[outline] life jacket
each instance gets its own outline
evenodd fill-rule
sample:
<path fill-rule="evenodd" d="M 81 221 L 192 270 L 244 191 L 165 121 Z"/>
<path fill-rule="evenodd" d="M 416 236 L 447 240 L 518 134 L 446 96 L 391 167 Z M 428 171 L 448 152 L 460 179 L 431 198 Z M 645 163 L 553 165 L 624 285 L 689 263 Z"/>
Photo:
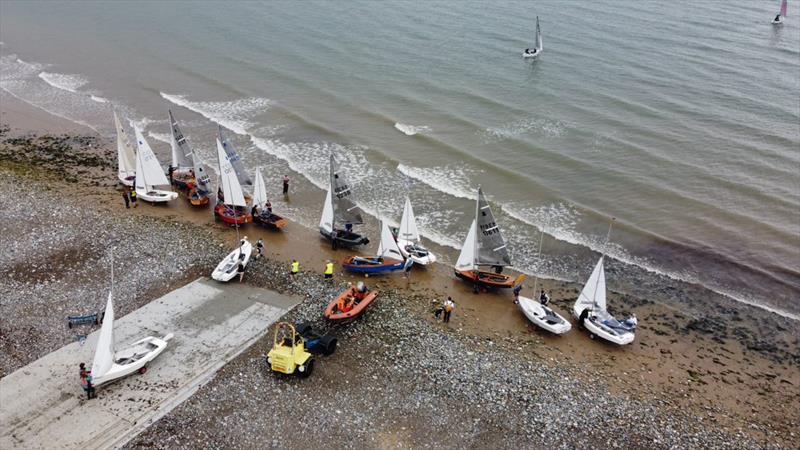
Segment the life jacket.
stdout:
<path fill-rule="evenodd" d="M 333 263 L 328 263 L 327 262 L 326 267 L 324 274 L 327 275 L 332 275 L 334 270 Z"/>
<path fill-rule="evenodd" d="M 291 272 L 294 273 L 298 273 L 299 269 L 299 262 L 295 262 L 297 261 L 291 263 Z"/>
<path fill-rule="evenodd" d="M 445 313 L 446 312 L 452 312 L 452 311 L 454 308 L 454 306 L 452 302 L 446 302 L 444 306 Z"/>

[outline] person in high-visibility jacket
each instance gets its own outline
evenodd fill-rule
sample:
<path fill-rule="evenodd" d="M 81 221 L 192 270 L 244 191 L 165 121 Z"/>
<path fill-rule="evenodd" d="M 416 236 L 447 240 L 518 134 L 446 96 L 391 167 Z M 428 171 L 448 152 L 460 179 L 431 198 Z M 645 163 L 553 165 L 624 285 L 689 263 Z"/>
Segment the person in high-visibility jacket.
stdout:
<path fill-rule="evenodd" d="M 324 278 L 329 279 L 333 277 L 334 267 L 333 263 L 329 260 L 328 260 L 326 264 L 326 265 L 324 273 Z"/>
<path fill-rule="evenodd" d="M 293 260 L 291 264 L 291 272 L 290 270 L 291 275 L 296 275 L 299 271 L 299 263 L 297 260 Z"/>

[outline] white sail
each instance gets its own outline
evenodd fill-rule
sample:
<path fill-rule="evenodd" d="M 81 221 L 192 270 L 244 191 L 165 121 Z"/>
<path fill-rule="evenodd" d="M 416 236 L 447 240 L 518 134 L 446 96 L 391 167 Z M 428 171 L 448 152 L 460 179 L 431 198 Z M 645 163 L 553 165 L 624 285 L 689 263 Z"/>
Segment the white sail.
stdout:
<path fill-rule="evenodd" d="M 470 228 L 461 250 L 460 254 L 456 263 L 455 269 L 460 271 L 467 270 L 475 270 L 476 238 L 476 221 L 473 220 Z"/>
<path fill-rule="evenodd" d="M 191 157 L 195 175 L 195 179 L 198 189 L 207 192 L 211 191 L 209 190 L 210 179 L 205 170 L 202 164 L 196 154 L 192 152 Z"/>
<path fill-rule="evenodd" d="M 164 173 L 162 168 L 153 151 L 138 128 L 134 128 L 137 143 L 136 168 L 136 190 L 150 191 L 153 186 L 166 185 L 170 184 Z"/>
<path fill-rule="evenodd" d="M 114 310 L 112 296 L 112 292 L 109 293 L 102 326 L 100 331 L 91 371 L 92 377 L 96 379 L 101 377 L 107 373 L 111 368 L 114 362 L 114 356 L 115 352 L 114 347 Z"/>
<path fill-rule="evenodd" d="M 597 312 L 606 312 L 606 286 L 604 272 L 604 257 L 601 256 L 593 271 L 575 303 L 574 308 L 575 315 L 578 316 L 586 309 L 591 309 Z"/>
<path fill-rule="evenodd" d="M 322 214 L 319 225 L 319 228 L 329 233 L 332 232 L 333 226 L 333 209 L 332 202 L 331 189 L 329 188 L 327 192 Z"/>
<path fill-rule="evenodd" d="M 189 168 L 193 166 L 190 160 L 188 156 L 192 154 L 192 150 L 187 140 L 181 131 L 177 122 L 174 118 L 170 109 L 168 111 L 171 133 L 172 163 L 172 167 L 177 168 Z"/>
<path fill-rule="evenodd" d="M 114 119 L 117 136 L 118 158 L 118 173 L 120 178 L 123 179 L 130 177 L 135 176 L 135 168 L 136 164 L 135 159 L 135 152 L 131 144 L 127 134 L 120 122 L 116 112 L 113 112 Z"/>
<path fill-rule="evenodd" d="M 542 43 L 542 39 L 538 16 L 537 15 L 536 24 L 536 42 L 535 47 L 537 51 L 537 53 L 541 51 L 542 51 L 543 47 Z"/>
<path fill-rule="evenodd" d="M 413 209 L 409 198 L 407 196 L 406 199 L 398 235 L 398 238 L 401 239 L 412 242 L 419 242 L 420 238 L 416 224 Z"/>
<path fill-rule="evenodd" d="M 380 257 L 396 259 L 402 261 L 405 259 L 401 253 L 388 225 L 385 221 L 381 221 L 381 239 L 377 256 Z"/>
<path fill-rule="evenodd" d="M 252 185 L 253 183 L 244 167 L 242 160 L 236 151 L 232 143 L 226 138 L 221 125 L 218 128 L 218 138 L 226 155 L 228 156 L 229 161 L 234 169 L 240 183 L 246 185 Z"/>
<path fill-rule="evenodd" d="M 229 159 L 221 141 L 218 137 L 216 141 L 217 145 L 219 165 L 220 169 L 220 187 L 222 188 L 224 199 L 224 203 L 231 206 L 238 206 L 245 207 L 246 204 L 241 186 L 235 170 Z"/>
<path fill-rule="evenodd" d="M 257 170 L 256 173 L 255 183 L 252 198 L 252 206 L 257 206 L 262 207 L 267 201 L 267 195 L 264 181 L 262 176 L 260 170 Z"/>

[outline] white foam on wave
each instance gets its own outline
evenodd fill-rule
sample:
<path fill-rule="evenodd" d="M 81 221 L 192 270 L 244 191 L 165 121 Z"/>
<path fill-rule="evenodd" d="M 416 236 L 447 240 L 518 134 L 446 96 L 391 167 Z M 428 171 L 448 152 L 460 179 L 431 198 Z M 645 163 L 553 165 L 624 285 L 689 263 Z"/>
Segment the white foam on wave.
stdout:
<path fill-rule="evenodd" d="M 38 74 L 39 78 L 40 78 L 53 87 L 73 93 L 77 93 L 79 88 L 85 85 L 89 82 L 86 78 L 76 74 L 68 74 L 52 73 L 43 71 Z"/>
<path fill-rule="evenodd" d="M 560 137 L 565 132 L 567 125 L 563 122 L 557 120 L 545 118 L 525 117 L 497 127 L 490 127 L 481 132 L 484 142 L 489 143 L 496 142 L 517 137 L 530 132 L 534 132 L 539 135 L 550 138 Z"/>
<path fill-rule="evenodd" d="M 98 96 L 94 95 L 90 95 L 90 99 L 98 103 L 107 103 L 109 102 L 108 99 Z"/>
<path fill-rule="evenodd" d="M 432 131 L 431 127 L 425 126 L 416 126 L 400 123 L 398 122 L 394 124 L 395 128 L 400 131 L 407 135 L 412 136 L 421 133 L 428 133 Z"/>
<path fill-rule="evenodd" d="M 185 96 L 160 92 L 161 97 L 172 103 L 191 110 L 224 127 L 240 135 L 249 135 L 247 130 L 254 125 L 248 119 L 248 118 L 269 108 L 272 102 L 267 98 L 254 97 L 229 101 L 191 101 Z"/>
<path fill-rule="evenodd" d="M 473 187 L 469 183 L 470 175 L 473 171 L 464 167 L 452 166 L 426 167 L 428 168 L 408 166 L 402 163 L 397 166 L 397 170 L 408 177 L 421 182 L 439 191 L 453 196 L 472 200 L 476 199 L 476 194 Z"/>
<path fill-rule="evenodd" d="M 154 139 L 171 145 L 171 141 L 172 139 L 171 134 L 167 133 L 158 133 L 150 131 L 148 131 L 148 136 L 152 137 Z"/>

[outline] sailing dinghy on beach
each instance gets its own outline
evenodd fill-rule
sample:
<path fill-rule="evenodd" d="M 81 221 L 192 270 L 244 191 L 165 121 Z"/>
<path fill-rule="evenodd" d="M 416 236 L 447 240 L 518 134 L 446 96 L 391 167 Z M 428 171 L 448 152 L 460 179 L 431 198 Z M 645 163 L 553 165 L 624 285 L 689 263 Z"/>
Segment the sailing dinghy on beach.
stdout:
<path fill-rule="evenodd" d="M 150 336 L 135 342 L 125 349 L 119 351 L 115 351 L 114 326 L 115 317 L 113 302 L 113 267 L 112 269 L 112 287 L 109 293 L 102 325 L 99 335 L 91 371 L 93 386 L 99 386 L 124 377 L 138 371 L 142 374 L 146 372 L 146 364 L 153 360 L 165 350 L 169 341 L 173 336 L 172 332 L 161 338 Z"/>
<path fill-rule="evenodd" d="M 268 201 L 265 184 L 262 176 L 260 170 L 257 170 L 252 199 L 252 208 L 251 213 L 253 218 L 253 222 L 264 227 L 280 230 L 288 224 L 288 220 L 272 212 L 271 207 L 267 207 Z"/>
<path fill-rule="evenodd" d="M 543 301 L 541 295 L 539 301 L 518 295 L 517 299 L 519 308 L 524 315 L 533 323 L 541 328 L 556 334 L 563 334 L 571 330 L 571 326 L 570 322 L 556 312 L 546 304 L 549 300 L 546 296 Z M 543 237 L 544 233 L 541 232 L 537 259 L 540 257 Z M 538 276 L 534 280 L 533 292 L 535 296 L 537 290 Z M 521 289 L 520 285 L 514 289 Z"/>
<path fill-rule="evenodd" d="M 252 215 L 247 211 L 246 207 L 247 203 L 233 165 L 231 163 L 220 139 L 216 139 L 219 168 L 219 189 L 217 203 L 214 209 L 215 218 L 218 218 L 224 222 L 236 226 L 241 225 L 252 221 Z"/>
<path fill-rule="evenodd" d="M 399 228 L 391 229 L 397 241 L 397 245 L 404 258 L 410 259 L 416 264 L 424 266 L 435 263 L 437 257 L 421 244 L 421 238 L 417 228 L 414 214 L 410 199 L 406 197 L 402 218 Z"/>
<path fill-rule="evenodd" d="M 344 260 L 342 264 L 344 269 L 351 272 L 372 274 L 389 272 L 408 269 L 414 262 L 410 259 L 406 260 L 403 256 L 387 224 L 381 220 L 381 239 L 377 255 L 372 258 L 356 256 L 351 256 Z"/>
<path fill-rule="evenodd" d="M 331 242 L 333 249 L 340 247 L 351 248 L 360 245 L 367 245 L 370 241 L 366 236 L 356 233 L 352 230 L 353 225 L 363 224 L 362 211 L 356 206 L 354 197 L 349 184 L 345 178 L 338 163 L 332 153 L 330 159 L 330 181 L 319 225 L 320 234 Z M 343 229 L 337 228 L 337 224 L 344 225 Z"/>
<path fill-rule="evenodd" d="M 524 50 L 523 54 L 523 58 L 535 58 L 539 56 L 543 49 L 542 39 L 538 15 L 536 21 L 536 43 L 533 49 L 528 48 Z"/>
<path fill-rule="evenodd" d="M 778 25 L 783 24 L 784 20 L 787 16 L 787 8 L 788 10 L 787 0 L 782 0 L 779 13 L 776 16 L 772 21 L 772 24 Z"/>
<path fill-rule="evenodd" d="M 606 284 L 604 270 L 604 254 L 602 254 L 573 307 L 573 315 L 589 332 L 592 339 L 596 336 L 613 343 L 620 345 L 625 345 L 634 341 L 637 322 L 634 315 L 621 323 L 607 311 L 606 302 Z M 611 226 L 609 226 L 609 236 L 611 230 Z"/>
<path fill-rule="evenodd" d="M 212 278 L 218 281 L 225 282 L 229 281 L 237 276 L 239 263 L 246 267 L 252 254 L 252 245 L 245 236 L 243 239 L 239 240 L 239 244 L 237 248 L 230 252 L 218 265 L 212 273 Z"/>
<path fill-rule="evenodd" d="M 503 267 L 511 266 L 511 259 L 499 227 L 496 223 L 490 206 L 484 196 L 479 186 L 476 202 L 476 218 L 472 223 L 455 266 L 454 268 L 456 277 L 473 284 L 477 291 L 478 287 L 491 288 L 511 288 L 523 281 L 526 276 L 522 275 L 516 278 L 502 274 Z M 480 270 L 480 266 L 489 266 L 495 268 L 494 272 Z"/>
<path fill-rule="evenodd" d="M 118 162 L 118 179 L 124 186 L 133 187 L 136 174 L 136 155 L 127 133 L 121 123 L 115 111 L 114 110 L 113 114 L 117 136 Z"/>
<path fill-rule="evenodd" d="M 171 140 L 172 160 L 170 180 L 173 186 L 185 192 L 190 203 L 195 206 L 206 206 L 209 202 L 209 191 L 208 184 L 210 180 L 205 173 L 188 141 L 181 130 L 171 111 L 168 111 L 171 133 Z"/>
<path fill-rule="evenodd" d="M 155 189 L 155 186 L 171 185 L 165 174 L 153 151 L 139 129 L 135 127 L 134 130 L 137 143 L 135 188 L 138 199 L 153 203 L 162 203 L 176 199 L 179 195 L 175 192 Z"/>

